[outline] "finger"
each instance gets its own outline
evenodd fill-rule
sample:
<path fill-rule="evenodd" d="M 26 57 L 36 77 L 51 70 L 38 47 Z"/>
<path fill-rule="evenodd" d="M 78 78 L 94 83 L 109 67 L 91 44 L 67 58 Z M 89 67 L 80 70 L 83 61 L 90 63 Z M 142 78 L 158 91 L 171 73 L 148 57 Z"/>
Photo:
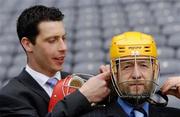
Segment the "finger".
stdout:
<path fill-rule="evenodd" d="M 110 71 L 106 72 L 104 72 L 100 74 L 97 75 L 96 77 L 97 77 L 104 80 L 109 80 L 110 78 Z"/>
<path fill-rule="evenodd" d="M 177 90 L 175 89 L 171 89 L 167 91 L 166 94 L 166 95 L 170 95 L 177 96 Z"/>
<path fill-rule="evenodd" d="M 161 90 L 164 94 L 166 92 L 174 86 L 175 86 L 175 83 L 173 82 L 174 80 L 169 78 L 167 81 L 166 80 L 164 84 L 161 88 Z"/>
<path fill-rule="evenodd" d="M 105 71 L 105 66 L 103 65 L 101 65 L 99 69 L 100 73 L 106 72 Z"/>
<path fill-rule="evenodd" d="M 101 65 L 99 69 L 100 73 L 106 72 L 110 71 L 110 65 Z"/>

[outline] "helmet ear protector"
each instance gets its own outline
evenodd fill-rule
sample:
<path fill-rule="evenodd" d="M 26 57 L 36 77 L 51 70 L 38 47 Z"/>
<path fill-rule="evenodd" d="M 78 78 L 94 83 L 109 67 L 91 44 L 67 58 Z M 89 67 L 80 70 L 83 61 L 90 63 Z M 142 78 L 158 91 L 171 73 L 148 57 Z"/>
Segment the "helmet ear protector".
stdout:
<path fill-rule="evenodd" d="M 159 63 L 157 57 L 157 51 L 156 44 L 152 36 L 139 32 L 125 32 L 125 33 L 118 35 L 114 36 L 112 39 L 110 47 L 110 61 L 112 76 L 111 80 L 114 88 L 119 97 L 134 105 L 138 105 L 146 101 L 150 100 L 150 97 L 154 97 L 156 89 L 158 85 L 157 82 L 158 82 L 159 70 Z M 140 84 L 146 84 L 148 88 L 145 88 L 143 92 L 140 92 L 139 88 L 138 88 Z M 148 73 L 148 75 L 146 74 L 147 79 L 142 80 L 138 79 L 140 73 L 141 74 L 145 74 L 143 73 Z M 124 76 L 128 76 L 133 75 L 130 77 L 135 77 L 136 80 L 125 80 Z M 127 87 L 131 85 L 135 85 L 133 89 L 130 89 Z M 157 93 L 158 95 L 163 96 L 161 94 Z M 159 102 L 155 101 L 153 101 L 157 103 Z"/>
<path fill-rule="evenodd" d="M 65 96 L 66 96 L 72 93 L 81 87 L 89 78 L 93 76 L 94 75 L 80 73 L 76 73 L 76 74 L 69 75 L 65 78 L 58 81 L 58 82 L 53 89 L 53 92 L 49 102 L 48 111 L 49 112 L 51 112 L 56 104 L 59 102 L 57 101 L 63 100 Z"/>

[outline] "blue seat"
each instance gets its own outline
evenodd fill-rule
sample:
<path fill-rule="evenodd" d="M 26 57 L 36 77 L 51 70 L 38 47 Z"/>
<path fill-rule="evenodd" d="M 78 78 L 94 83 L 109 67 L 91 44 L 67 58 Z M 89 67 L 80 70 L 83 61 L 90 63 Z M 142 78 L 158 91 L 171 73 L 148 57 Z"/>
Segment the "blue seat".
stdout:
<path fill-rule="evenodd" d="M 152 18 L 152 13 L 148 10 L 150 9 L 138 9 L 140 10 L 132 11 L 128 11 L 128 15 L 129 25 L 131 26 L 146 25 L 151 25 L 155 24 L 155 20 L 153 16 Z"/>
<path fill-rule="evenodd" d="M 120 0 L 121 2 L 125 4 L 129 4 L 139 2 L 143 1 L 141 0 Z"/>
<path fill-rule="evenodd" d="M 80 7 L 77 12 L 78 17 L 77 18 L 75 25 L 76 29 L 79 30 L 77 29 L 88 28 L 94 28 L 92 27 L 96 28 L 100 27 L 100 19 L 99 8 L 96 6 L 90 6 L 88 7 Z"/>
<path fill-rule="evenodd" d="M 5 77 L 7 77 L 6 80 L 9 80 L 13 78 L 18 75 L 19 75 L 19 73 L 23 70 L 24 66 L 20 65 L 14 65 L 8 68 L 7 76 Z"/>
<path fill-rule="evenodd" d="M 80 7 L 94 6 L 96 6 L 98 2 L 98 0 L 85 0 L 87 1 L 82 0 L 78 0 L 77 2 L 77 6 Z"/>
<path fill-rule="evenodd" d="M 87 51 L 92 50 L 96 51 L 96 49 L 99 50 L 101 50 L 102 46 L 102 42 L 101 39 L 97 38 L 85 38 L 87 39 L 78 40 L 74 45 L 74 46 L 73 50 L 76 52 Z"/>
<path fill-rule="evenodd" d="M 79 52 L 74 55 L 74 64 L 76 64 L 86 62 L 103 62 L 105 58 L 105 56 L 104 52 L 100 49 L 98 50 L 97 48 L 96 50 L 92 49 L 94 50 L 83 51 Z"/>
<path fill-rule="evenodd" d="M 18 65 L 22 66 L 25 66 L 27 63 L 27 58 L 25 53 L 20 53 L 16 55 L 15 54 L 13 61 L 12 60 L 12 65 L 15 65 L 20 66 Z"/>
<path fill-rule="evenodd" d="M 114 5 L 115 5 L 119 4 L 119 0 L 98 0 L 99 3 L 97 3 L 101 6 Z"/>
<path fill-rule="evenodd" d="M 64 63 L 63 65 L 63 69 L 61 70 L 65 71 L 69 71 L 67 72 L 72 73 L 72 64 L 68 63 Z"/>
<path fill-rule="evenodd" d="M 152 25 L 144 25 L 134 26 L 133 30 L 135 31 L 139 31 L 142 32 L 154 35 L 155 34 L 159 34 L 160 32 L 160 27 L 154 24 Z"/>
<path fill-rule="evenodd" d="M 130 3 L 131 4 L 126 4 L 124 10 L 125 8 L 126 13 L 127 12 L 135 11 L 133 12 L 138 11 L 142 10 L 147 9 L 148 5 L 147 7 L 147 4 L 145 4 L 142 2 L 136 2 L 132 4 Z"/>
<path fill-rule="evenodd" d="M 164 25 L 169 23 L 173 23 L 180 22 L 180 18 L 178 17 L 178 13 L 176 9 L 175 8 L 171 8 L 170 6 L 170 8 L 158 10 L 154 11 L 154 15 L 156 20 L 156 23 L 159 25 Z"/>
<path fill-rule="evenodd" d="M 72 52 L 67 52 L 65 59 L 65 64 L 72 64 L 73 60 L 73 56 Z"/>
<path fill-rule="evenodd" d="M 77 2 L 76 2 L 73 0 L 56 0 L 54 5 L 55 7 L 64 8 L 72 8 L 77 7 Z"/>
<path fill-rule="evenodd" d="M 176 55 L 177 59 L 180 59 L 180 48 L 178 48 L 176 52 Z"/>
<path fill-rule="evenodd" d="M 9 43 L 3 42 L 5 43 L 0 43 L 0 55 L 8 55 L 6 54 L 10 55 L 13 55 L 15 52 L 15 44 L 11 43 Z"/>
<path fill-rule="evenodd" d="M 180 23 L 172 23 L 170 24 L 164 24 L 162 31 L 162 33 L 166 35 L 170 35 L 175 34 L 180 32 Z"/>
<path fill-rule="evenodd" d="M 165 35 L 159 34 L 155 34 L 157 35 L 153 35 L 155 40 L 158 47 L 159 49 L 159 47 L 163 47 L 166 46 L 168 40 L 167 39 Z"/>
<path fill-rule="evenodd" d="M 102 36 L 104 40 L 108 40 L 112 38 L 112 36 L 122 33 L 129 30 L 129 28 L 125 26 L 114 26 L 112 27 L 103 28 L 105 29 L 102 31 Z"/>
<path fill-rule="evenodd" d="M 163 46 L 161 47 L 159 47 L 158 50 L 158 54 L 160 59 L 165 59 L 174 58 L 175 56 L 175 49 L 171 47 L 167 47 Z"/>
<path fill-rule="evenodd" d="M 8 54 L 0 54 L 0 66 L 7 67 L 10 65 L 11 65 L 12 61 L 12 56 Z"/>
<path fill-rule="evenodd" d="M 118 6 L 120 5 L 108 5 L 110 6 L 106 6 L 102 7 L 101 11 L 102 15 L 102 28 L 106 28 L 118 26 L 125 25 L 127 24 L 125 15 L 122 8 L 120 7 Z"/>
<path fill-rule="evenodd" d="M 70 29 L 74 30 L 75 26 L 74 23 L 76 19 L 76 17 L 75 17 L 77 14 L 77 12 L 75 12 L 75 8 L 70 8 L 68 9 L 67 7 L 66 9 L 62 9 L 63 14 L 65 14 L 64 20 L 63 21 L 65 25 L 65 28 L 68 30 L 72 30 Z"/>
<path fill-rule="evenodd" d="M 73 68 L 73 73 L 84 73 L 91 74 L 95 74 L 99 73 L 99 69 L 100 65 L 104 64 L 101 62 L 83 62 L 85 63 L 80 63 L 75 65 Z"/>
<path fill-rule="evenodd" d="M 75 34 L 75 39 L 77 40 L 89 38 L 100 38 L 101 36 L 101 30 L 98 28 L 89 28 L 85 29 L 81 29 L 77 30 L 77 32 Z"/>
<path fill-rule="evenodd" d="M 180 60 L 176 59 L 160 59 L 160 73 L 163 75 L 171 74 L 180 73 Z"/>
<path fill-rule="evenodd" d="M 172 2 L 165 1 L 163 0 L 158 0 L 160 1 L 152 2 L 151 1 L 149 8 L 151 9 L 149 10 L 157 11 L 163 9 L 167 9 L 172 7 Z"/>
<path fill-rule="evenodd" d="M 0 66 L 0 77 L 1 75 L 0 80 L 0 88 L 1 86 L 1 82 L 5 79 L 7 70 L 7 67 Z"/>
<path fill-rule="evenodd" d="M 180 34 L 178 33 L 171 35 L 170 36 L 168 40 L 168 43 L 167 44 L 172 47 L 180 47 Z"/>

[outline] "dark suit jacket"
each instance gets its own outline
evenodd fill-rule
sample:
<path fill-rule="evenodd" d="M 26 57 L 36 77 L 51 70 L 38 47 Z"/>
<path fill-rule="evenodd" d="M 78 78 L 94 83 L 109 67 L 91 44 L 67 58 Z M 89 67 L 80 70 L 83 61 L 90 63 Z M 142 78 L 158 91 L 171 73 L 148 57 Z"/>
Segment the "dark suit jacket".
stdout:
<path fill-rule="evenodd" d="M 114 102 L 110 104 L 105 106 L 106 107 L 102 107 L 96 108 L 92 111 L 80 117 L 128 117 L 128 116 L 125 112 L 117 102 Z M 150 104 L 149 111 L 149 116 L 147 117 L 180 117 L 180 109 L 178 109 L 167 107 L 158 107 L 151 105 Z"/>
<path fill-rule="evenodd" d="M 63 101 L 58 102 L 55 107 L 51 113 L 48 113 L 48 104 L 50 99 L 48 95 L 42 87 L 24 70 L 23 70 L 18 77 L 16 77 L 9 82 L 6 86 L 1 89 L 0 94 L 0 117 L 46 117 L 74 117 L 79 116 L 80 113 L 83 113 L 90 110 L 90 105 L 88 101 L 78 90 L 75 92 L 67 96 L 66 97 Z M 65 72 L 61 72 L 62 79 L 63 78 L 65 78 L 68 74 Z"/>

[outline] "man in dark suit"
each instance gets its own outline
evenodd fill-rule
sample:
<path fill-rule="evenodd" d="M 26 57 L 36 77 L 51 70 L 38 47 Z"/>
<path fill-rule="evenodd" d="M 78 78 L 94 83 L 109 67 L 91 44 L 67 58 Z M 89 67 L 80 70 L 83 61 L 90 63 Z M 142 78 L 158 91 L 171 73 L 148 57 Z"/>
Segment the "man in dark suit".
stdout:
<path fill-rule="evenodd" d="M 139 32 L 126 32 L 119 35 L 114 36 L 111 43 L 110 50 L 110 60 L 112 76 L 111 81 L 112 79 L 113 88 L 115 89 L 117 96 L 114 100 L 104 106 L 97 107 L 92 111 L 88 113 L 83 115 L 82 117 L 180 117 L 180 109 L 166 107 L 162 107 L 152 104 L 152 102 L 148 101 L 153 94 L 156 90 L 159 71 L 159 65 L 157 57 L 157 51 L 155 42 L 152 36 Z"/>
<path fill-rule="evenodd" d="M 6 86 L 1 89 L 0 94 L 0 117 L 59 117 L 75 117 L 87 112 L 91 109 L 91 103 L 95 103 L 100 101 L 108 95 L 110 91 L 106 84 L 106 80 L 108 80 L 110 75 L 109 69 L 105 66 L 101 66 L 100 69 L 101 73 L 95 76 L 90 78 L 80 89 L 71 94 L 67 96 L 61 101 L 58 102 L 52 111 L 48 113 L 48 106 L 49 100 L 52 94 L 53 88 L 51 87 L 53 82 L 55 83 L 59 80 L 64 78 L 69 74 L 65 72 L 61 72 L 62 68 L 66 54 L 67 49 L 66 42 L 66 34 L 63 23 L 63 19 L 64 15 L 56 8 L 37 5 L 24 10 L 19 17 L 17 21 L 17 32 L 20 42 L 26 53 L 27 57 L 27 64 L 23 71 L 20 74 L 20 75 L 11 80 Z"/>

